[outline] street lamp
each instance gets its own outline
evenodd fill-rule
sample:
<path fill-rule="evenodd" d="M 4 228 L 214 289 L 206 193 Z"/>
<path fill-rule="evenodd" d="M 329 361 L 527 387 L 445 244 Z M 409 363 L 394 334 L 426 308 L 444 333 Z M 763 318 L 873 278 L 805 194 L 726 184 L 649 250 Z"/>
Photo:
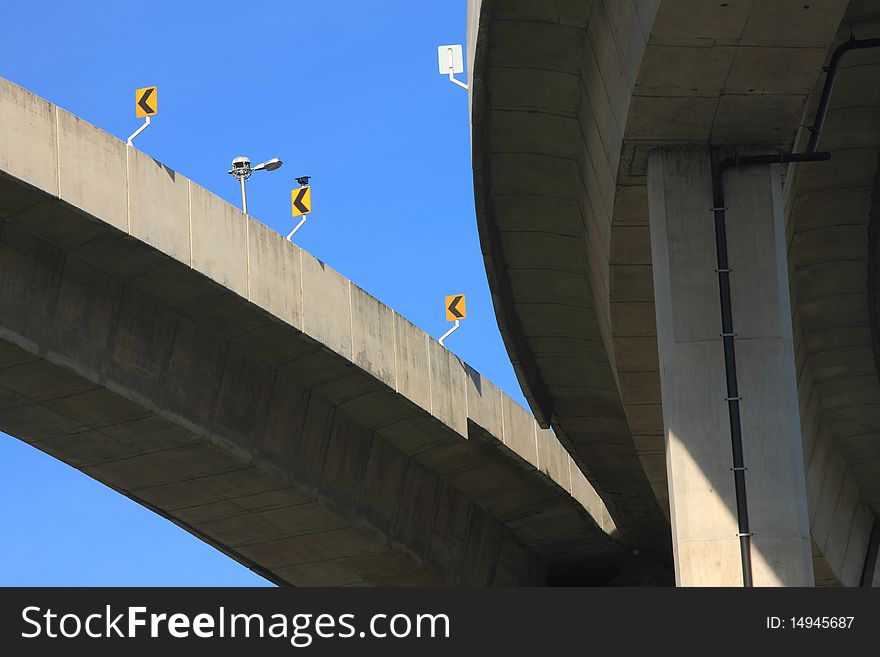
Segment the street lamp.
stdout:
<path fill-rule="evenodd" d="M 246 182 L 254 171 L 274 171 L 282 166 L 282 161 L 278 158 L 273 158 L 251 168 L 249 157 L 240 156 L 232 159 L 232 168 L 227 172 L 236 177 L 240 183 L 242 199 L 242 211 L 247 214 Z"/>

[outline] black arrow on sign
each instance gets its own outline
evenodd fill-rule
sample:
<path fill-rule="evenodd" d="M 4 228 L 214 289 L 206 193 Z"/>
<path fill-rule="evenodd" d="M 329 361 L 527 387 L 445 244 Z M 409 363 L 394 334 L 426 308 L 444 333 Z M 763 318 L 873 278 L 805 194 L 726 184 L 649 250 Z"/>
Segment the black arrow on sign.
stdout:
<path fill-rule="evenodd" d="M 151 114 L 155 113 L 155 109 L 146 103 L 147 101 L 152 94 L 155 90 L 155 88 L 148 88 L 143 94 L 139 100 L 138 99 L 138 104 L 141 108 L 146 114 Z"/>
<path fill-rule="evenodd" d="M 301 187 L 298 192 L 298 193 L 293 202 L 294 207 L 302 214 L 306 214 L 310 212 L 310 209 L 302 203 L 304 197 L 306 193 L 309 189 L 309 187 Z"/>
<path fill-rule="evenodd" d="M 457 309 L 458 303 L 463 299 L 463 295 L 456 295 L 453 299 L 447 308 L 452 315 L 458 319 L 460 319 L 465 316 Z"/>

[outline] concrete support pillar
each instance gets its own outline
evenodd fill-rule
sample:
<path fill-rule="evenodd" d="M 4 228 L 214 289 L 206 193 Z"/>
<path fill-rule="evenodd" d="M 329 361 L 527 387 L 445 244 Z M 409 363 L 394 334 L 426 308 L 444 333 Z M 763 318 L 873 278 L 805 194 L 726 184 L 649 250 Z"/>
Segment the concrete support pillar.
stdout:
<path fill-rule="evenodd" d="M 682 586 L 742 586 L 742 571 L 732 468 L 732 456 L 720 314 L 710 156 L 707 148 L 688 147 L 652 151 L 648 169 L 649 206 L 655 301 L 670 502 L 677 583 Z M 751 554 L 754 586 L 812 586 L 813 578 L 795 368 L 779 165 L 728 169 L 726 181 L 727 229 L 735 338 L 748 507 L 752 536 Z"/>

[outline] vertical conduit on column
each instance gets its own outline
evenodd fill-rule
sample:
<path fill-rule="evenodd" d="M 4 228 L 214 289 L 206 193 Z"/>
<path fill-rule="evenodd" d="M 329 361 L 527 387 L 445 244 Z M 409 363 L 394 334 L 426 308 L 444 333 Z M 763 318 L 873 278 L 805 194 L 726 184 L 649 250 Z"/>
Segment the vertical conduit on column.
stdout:
<path fill-rule="evenodd" d="M 715 228 L 716 251 L 721 315 L 721 333 L 724 355 L 729 420 L 732 448 L 735 495 L 742 566 L 743 587 L 752 587 L 751 549 L 745 477 L 745 468 L 743 454 L 740 410 L 739 406 L 740 398 L 738 389 L 730 283 L 730 270 L 728 257 L 725 216 L 724 173 L 718 150 L 713 148 L 711 161 L 713 188 L 713 209 Z"/>
<path fill-rule="evenodd" d="M 851 50 L 880 47 L 880 39 L 851 39 L 836 48 L 825 70 L 825 80 L 813 124 L 807 128 L 811 133 L 806 153 L 780 153 L 776 155 L 760 155 L 748 157 L 733 157 L 721 160 L 718 149 L 712 149 L 712 211 L 715 216 L 715 248 L 718 264 L 718 289 L 721 305 L 721 337 L 724 348 L 724 369 L 727 382 L 727 408 L 730 421 L 730 439 L 733 456 L 733 476 L 743 576 L 743 586 L 752 587 L 751 532 L 749 528 L 749 509 L 746 495 L 745 460 L 743 456 L 739 387 L 736 375 L 736 349 L 734 345 L 733 315 L 730 292 L 730 266 L 727 253 L 727 230 L 725 220 L 724 175 L 728 168 L 764 164 L 786 164 L 792 162 L 817 162 L 831 159 L 831 153 L 816 153 L 831 101 L 831 93 L 839 64 L 844 55 Z"/>
<path fill-rule="evenodd" d="M 743 587 L 752 587 L 751 546 L 751 533 L 749 524 L 745 474 L 747 469 L 744 462 L 740 406 L 741 399 L 738 388 L 730 281 L 731 269 L 728 257 L 726 227 L 725 173 L 729 168 L 760 165 L 783 164 L 795 162 L 813 162 L 830 160 L 830 153 L 787 153 L 742 157 L 735 156 L 721 160 L 719 149 L 713 149 L 711 162 L 716 245 L 717 267 L 721 316 L 721 326 L 727 387 L 727 400 L 730 428 L 736 505 L 742 565 Z"/>
<path fill-rule="evenodd" d="M 880 38 L 858 40 L 852 38 L 835 49 L 825 70 L 826 76 L 813 124 L 807 127 L 810 136 L 806 152 L 742 157 L 736 156 L 721 160 L 719 149 L 713 149 L 711 163 L 717 263 L 723 344 L 731 441 L 736 502 L 744 587 L 753 587 L 751 560 L 751 534 L 749 524 L 742 436 L 739 392 L 737 379 L 730 281 L 731 268 L 729 264 L 727 247 L 724 180 L 727 169 L 744 166 L 826 161 L 831 159 L 831 153 L 817 153 L 818 143 L 830 104 L 831 95 L 839 64 L 844 55 L 852 50 L 880 47 Z"/>

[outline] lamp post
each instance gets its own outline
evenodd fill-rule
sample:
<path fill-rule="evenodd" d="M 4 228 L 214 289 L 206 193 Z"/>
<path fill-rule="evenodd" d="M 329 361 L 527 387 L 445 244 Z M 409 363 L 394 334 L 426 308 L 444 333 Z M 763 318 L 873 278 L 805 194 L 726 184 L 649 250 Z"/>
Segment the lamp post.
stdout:
<path fill-rule="evenodd" d="M 273 171 L 281 167 L 282 161 L 278 158 L 273 158 L 255 166 L 251 167 L 249 158 L 245 156 L 240 156 L 232 159 L 232 168 L 227 172 L 234 176 L 239 182 L 241 187 L 242 205 L 243 212 L 247 215 L 246 181 L 249 179 L 253 172 L 262 170 Z"/>

